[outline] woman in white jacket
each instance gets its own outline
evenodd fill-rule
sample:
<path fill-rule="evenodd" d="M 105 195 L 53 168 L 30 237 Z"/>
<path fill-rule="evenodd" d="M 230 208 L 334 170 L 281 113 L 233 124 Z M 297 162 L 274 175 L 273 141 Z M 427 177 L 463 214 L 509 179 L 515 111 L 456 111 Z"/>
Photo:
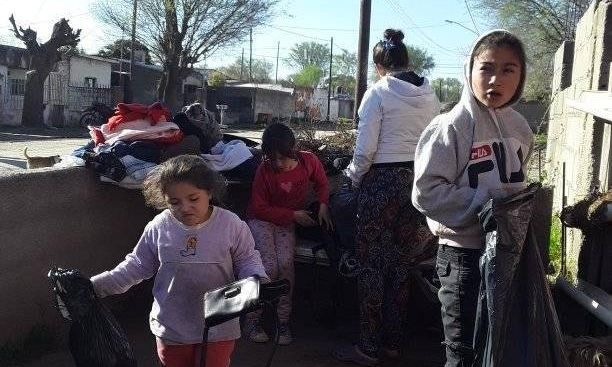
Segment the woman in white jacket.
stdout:
<path fill-rule="evenodd" d="M 433 237 L 425 225 L 425 218 L 411 204 L 414 153 L 421 133 L 439 110 L 439 102 L 428 80 L 409 70 L 409 59 L 403 33 L 399 30 L 387 29 L 384 34 L 384 39 L 378 42 L 373 49 L 373 60 L 377 71 L 381 78 L 366 92 L 358 111 L 359 121 L 355 152 L 346 173 L 355 188 L 359 188 L 356 242 L 360 271 L 358 277 L 358 287 L 360 307 L 360 335 L 358 344 L 337 349 L 334 354 L 338 359 L 363 365 L 373 365 L 378 362 L 379 348 L 391 357 L 399 355 L 403 310 L 408 300 L 406 291 L 407 275 L 413 265 L 433 255 L 436 247 L 432 243 Z"/>

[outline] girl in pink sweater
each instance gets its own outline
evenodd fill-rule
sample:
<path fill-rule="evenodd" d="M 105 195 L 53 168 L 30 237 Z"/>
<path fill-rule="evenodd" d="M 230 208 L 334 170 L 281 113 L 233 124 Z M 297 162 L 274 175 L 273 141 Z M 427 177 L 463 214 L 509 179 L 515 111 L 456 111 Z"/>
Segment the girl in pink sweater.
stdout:
<path fill-rule="evenodd" d="M 256 247 L 261 254 L 266 271 L 272 280 L 288 279 L 292 287 L 294 283 L 295 223 L 305 227 L 321 224 L 331 227 L 331 221 L 328 208 L 329 196 L 328 182 L 322 164 L 313 153 L 295 150 L 295 136 L 288 126 L 280 123 L 273 123 L 266 128 L 262 137 L 262 148 L 265 158 L 258 168 L 252 187 L 251 198 L 247 211 L 248 223 L 255 239 Z M 288 295 L 280 298 L 278 309 L 280 324 L 279 344 L 286 345 L 292 342 L 292 336 L 289 327 L 292 291 Z M 255 312 L 247 317 L 245 330 L 250 340 L 257 342 L 265 342 L 269 339 L 259 323 L 259 314 Z M 305 209 L 305 200 L 312 183 L 319 205 L 316 222 Z"/>

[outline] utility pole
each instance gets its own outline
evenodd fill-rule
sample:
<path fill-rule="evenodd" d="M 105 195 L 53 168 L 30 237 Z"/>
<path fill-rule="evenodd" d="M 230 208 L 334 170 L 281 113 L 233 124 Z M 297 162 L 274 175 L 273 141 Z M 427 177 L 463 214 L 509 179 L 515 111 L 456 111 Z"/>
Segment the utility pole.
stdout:
<path fill-rule="evenodd" d="M 442 78 L 440 78 L 439 81 L 439 97 L 441 103 L 442 101 Z"/>
<path fill-rule="evenodd" d="M 277 43 L 277 47 L 276 64 L 276 69 L 275 80 L 275 84 L 279 83 L 278 82 L 278 71 L 279 59 L 280 41 L 278 41 Z"/>
<path fill-rule="evenodd" d="M 252 82 L 252 45 L 253 41 L 252 36 L 252 28 L 250 28 L 250 35 L 249 33 L 250 41 L 250 45 L 249 64 L 249 82 Z"/>
<path fill-rule="evenodd" d="M 369 48 L 370 28 L 371 6 L 371 0 L 361 0 L 360 13 L 360 20 L 358 48 L 358 60 L 356 80 L 357 80 L 355 92 L 355 100 L 353 117 L 355 125 L 358 125 L 358 109 L 367 87 L 367 77 Z"/>
<path fill-rule="evenodd" d="M 133 70 L 134 64 L 135 39 L 136 33 L 136 27 L 137 5 L 137 0 L 133 0 L 132 28 L 131 31 L 131 41 L 130 64 L 130 76 L 128 88 L 126 89 L 127 95 L 124 99 L 126 102 L 131 103 L 133 102 L 134 82 Z"/>
<path fill-rule="evenodd" d="M 330 50 L 330 54 L 329 75 L 328 89 L 327 108 L 327 114 L 326 121 L 329 122 L 330 120 L 330 102 L 331 98 L 332 80 L 332 70 L 333 50 L 333 37 L 331 37 Z"/>
<path fill-rule="evenodd" d="M 243 79 L 243 75 L 244 61 L 244 48 L 242 48 L 241 64 L 240 67 L 240 81 L 244 80 Z"/>

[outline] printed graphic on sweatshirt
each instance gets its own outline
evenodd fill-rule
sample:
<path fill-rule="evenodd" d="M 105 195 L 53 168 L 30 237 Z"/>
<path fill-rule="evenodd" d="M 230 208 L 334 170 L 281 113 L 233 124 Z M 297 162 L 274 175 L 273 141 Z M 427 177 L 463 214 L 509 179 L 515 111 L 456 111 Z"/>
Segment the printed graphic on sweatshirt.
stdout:
<path fill-rule="evenodd" d="M 524 182 L 525 176 L 523 171 L 524 149 L 521 143 L 514 138 L 510 138 L 503 141 L 495 140 L 487 142 L 478 142 L 473 145 L 470 157 L 470 162 L 468 168 L 469 186 L 475 190 L 486 176 L 486 181 L 493 180 L 503 184 Z"/>
<path fill-rule="evenodd" d="M 291 182 L 281 182 L 280 184 L 280 188 L 287 193 L 290 193 L 292 189 L 293 185 L 293 183 Z"/>
<path fill-rule="evenodd" d="M 196 236 L 194 235 L 190 235 L 186 237 L 185 242 L 185 248 L 181 250 L 180 251 L 181 256 L 186 257 L 191 256 L 195 256 L 198 240 Z"/>

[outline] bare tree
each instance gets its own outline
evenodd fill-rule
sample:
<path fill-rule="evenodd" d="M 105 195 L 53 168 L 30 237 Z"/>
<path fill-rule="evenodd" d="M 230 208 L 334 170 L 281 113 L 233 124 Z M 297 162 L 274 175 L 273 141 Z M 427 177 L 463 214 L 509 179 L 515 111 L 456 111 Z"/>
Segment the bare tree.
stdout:
<path fill-rule="evenodd" d="M 67 20 L 63 18 L 54 25 L 52 34 L 49 40 L 43 44 L 39 44 L 37 40 L 37 32 L 28 27 L 25 31 L 22 27 L 17 28 L 13 14 L 9 19 L 12 25 L 15 36 L 25 43 L 30 58 L 28 66 L 29 70 L 26 76 L 25 91 L 23 109 L 21 123 L 22 126 L 44 126 L 43 107 L 43 100 L 44 82 L 56 62 L 60 60 L 62 54 L 61 49 L 67 46 L 74 49 L 80 40 L 80 28 L 75 33 L 69 25 Z"/>
<path fill-rule="evenodd" d="M 138 0 L 137 39 L 151 51 L 153 58 L 163 66 L 163 74 L 158 87 L 158 98 L 173 109 L 178 109 L 181 83 L 193 66 L 218 49 L 232 44 L 242 39 L 249 34 L 249 29 L 262 25 L 273 15 L 272 11 L 278 0 Z M 125 31 L 131 22 L 131 15 L 123 10 L 131 7 L 134 0 L 99 0 L 95 7 L 98 17 L 113 28 Z"/>

